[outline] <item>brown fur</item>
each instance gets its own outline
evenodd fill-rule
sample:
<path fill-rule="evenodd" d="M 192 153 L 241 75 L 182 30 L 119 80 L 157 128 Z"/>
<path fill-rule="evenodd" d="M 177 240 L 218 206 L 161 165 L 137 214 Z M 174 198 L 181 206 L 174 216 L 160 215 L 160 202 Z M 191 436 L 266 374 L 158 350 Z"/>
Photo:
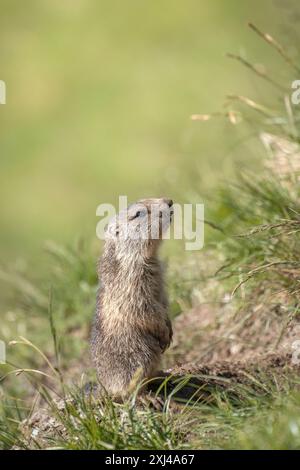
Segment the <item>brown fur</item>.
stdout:
<path fill-rule="evenodd" d="M 172 201 L 164 199 L 148 199 L 139 201 L 129 207 L 110 222 L 107 229 L 107 235 L 103 254 L 100 260 L 98 271 L 100 282 L 97 296 L 96 313 L 92 330 L 91 343 L 91 355 L 97 371 L 98 379 L 107 392 L 114 396 L 123 396 L 127 394 L 133 381 L 152 377 L 157 370 L 161 355 L 171 342 L 172 336 L 172 326 L 167 314 L 168 302 L 165 290 L 163 269 L 157 256 L 157 252 L 163 232 L 169 225 L 171 220 L 170 209 Z M 126 233 L 130 235 L 139 233 L 140 228 L 138 224 L 141 220 L 146 220 L 147 237 L 143 239 L 124 235 L 125 221 L 128 225 Z M 150 231 L 153 226 L 158 227 L 159 239 L 153 239 Z"/>

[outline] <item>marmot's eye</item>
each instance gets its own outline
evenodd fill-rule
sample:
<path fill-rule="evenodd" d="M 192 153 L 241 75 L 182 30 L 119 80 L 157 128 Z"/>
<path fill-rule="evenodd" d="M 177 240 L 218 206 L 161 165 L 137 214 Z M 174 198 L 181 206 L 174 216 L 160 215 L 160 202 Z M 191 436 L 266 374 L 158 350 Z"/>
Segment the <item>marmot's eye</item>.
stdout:
<path fill-rule="evenodd" d="M 139 217 L 142 213 L 141 211 L 137 211 L 133 216 L 131 216 L 129 220 L 133 220 Z"/>
<path fill-rule="evenodd" d="M 147 209 L 140 208 L 142 209 L 138 210 L 134 213 L 131 214 L 133 215 L 129 215 L 128 220 L 131 221 L 137 218 L 142 217 L 143 217 L 148 214 Z"/>

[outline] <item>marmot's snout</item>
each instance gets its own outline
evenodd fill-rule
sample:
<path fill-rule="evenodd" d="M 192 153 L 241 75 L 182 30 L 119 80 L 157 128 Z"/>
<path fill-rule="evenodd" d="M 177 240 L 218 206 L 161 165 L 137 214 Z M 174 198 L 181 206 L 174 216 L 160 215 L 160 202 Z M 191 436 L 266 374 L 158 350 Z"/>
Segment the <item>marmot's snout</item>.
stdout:
<path fill-rule="evenodd" d="M 153 240 L 160 240 L 163 234 L 168 228 L 172 221 L 173 211 L 172 207 L 174 202 L 170 199 L 164 198 L 158 198 L 156 199 L 152 198 L 150 199 L 144 199 L 137 202 L 134 207 L 141 205 L 145 209 L 142 211 L 138 210 L 138 214 L 143 217 L 139 221 L 142 227 L 142 231 L 146 232 L 148 239 Z"/>
<path fill-rule="evenodd" d="M 172 199 L 164 199 L 164 201 L 168 206 L 170 209 L 173 205 L 173 203 Z"/>

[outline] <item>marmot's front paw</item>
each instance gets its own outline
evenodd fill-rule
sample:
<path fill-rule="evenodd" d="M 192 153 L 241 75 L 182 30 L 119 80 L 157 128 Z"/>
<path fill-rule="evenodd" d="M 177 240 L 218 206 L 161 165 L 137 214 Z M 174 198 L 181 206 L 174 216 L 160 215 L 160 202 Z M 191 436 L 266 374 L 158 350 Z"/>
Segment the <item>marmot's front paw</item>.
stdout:
<path fill-rule="evenodd" d="M 170 327 L 168 322 L 167 321 L 165 327 L 161 332 L 161 336 L 160 334 L 159 342 L 162 352 L 163 352 L 169 347 L 172 340 L 172 334 L 173 336 L 172 328 Z"/>

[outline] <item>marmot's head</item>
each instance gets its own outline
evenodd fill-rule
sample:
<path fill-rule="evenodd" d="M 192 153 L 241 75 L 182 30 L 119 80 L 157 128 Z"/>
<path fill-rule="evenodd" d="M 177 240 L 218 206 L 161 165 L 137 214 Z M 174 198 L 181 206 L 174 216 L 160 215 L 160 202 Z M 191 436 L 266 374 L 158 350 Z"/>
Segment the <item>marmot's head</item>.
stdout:
<path fill-rule="evenodd" d="M 106 240 L 114 243 L 118 246 L 116 252 L 122 256 L 140 255 L 144 258 L 149 258 L 155 253 L 162 239 L 163 234 L 169 227 L 172 220 L 173 210 L 173 200 L 164 198 L 150 198 L 140 200 L 130 205 L 124 210 L 110 220 L 106 232 Z"/>

